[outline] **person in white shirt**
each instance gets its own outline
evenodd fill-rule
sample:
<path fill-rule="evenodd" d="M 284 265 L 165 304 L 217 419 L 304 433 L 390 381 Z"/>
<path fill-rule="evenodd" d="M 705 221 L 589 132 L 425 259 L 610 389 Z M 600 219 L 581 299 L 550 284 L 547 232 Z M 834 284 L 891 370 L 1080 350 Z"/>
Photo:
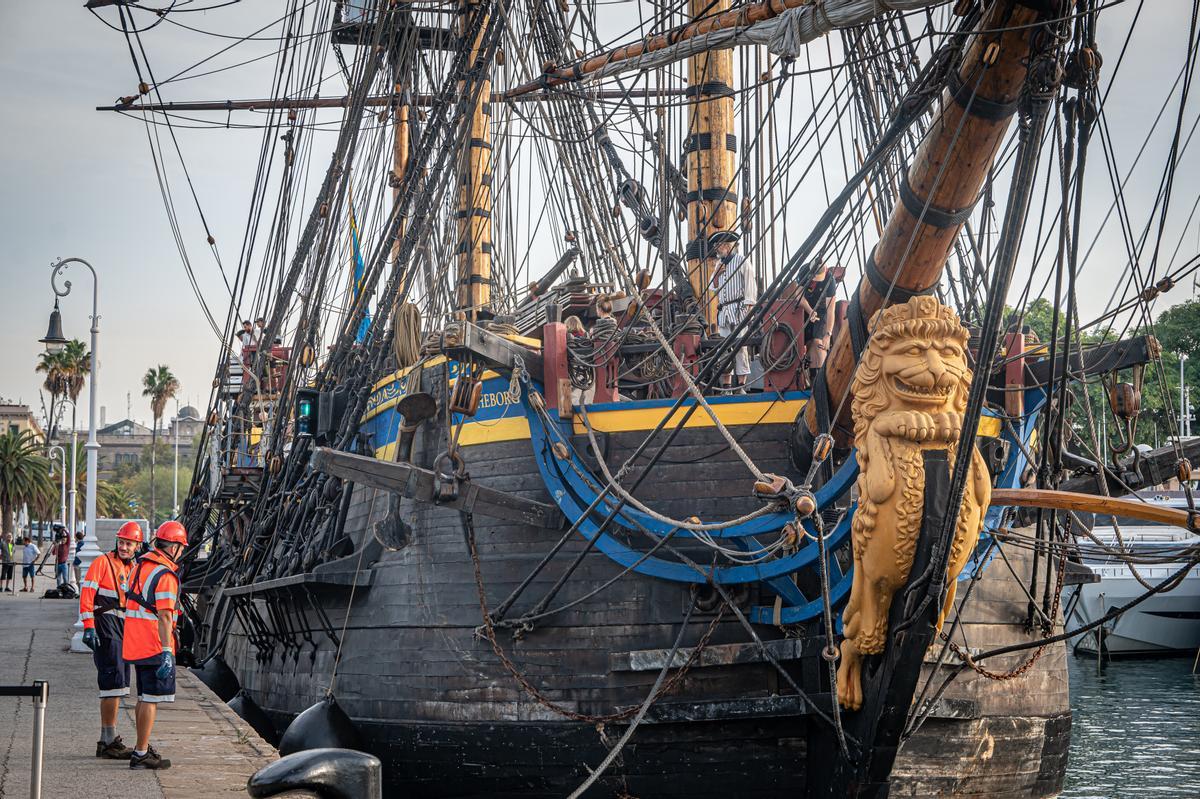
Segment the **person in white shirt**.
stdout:
<path fill-rule="evenodd" d="M 23 585 L 22 592 L 32 592 L 34 589 L 34 580 L 37 560 L 40 554 L 39 548 L 34 544 L 29 536 L 24 537 L 23 560 L 23 569 L 22 573 L 23 581 Z"/>
<path fill-rule="evenodd" d="M 736 251 L 740 235 L 734 231 L 718 231 L 710 236 L 708 242 L 708 257 L 715 262 L 710 283 L 718 298 L 717 324 L 719 336 L 728 337 L 746 316 L 747 310 L 757 303 L 758 295 L 756 278 L 744 257 Z M 722 375 L 722 387 L 736 388 L 739 393 L 744 393 L 744 387 L 750 371 L 749 351 L 747 347 L 739 347 L 735 355 L 733 373 Z"/>
<path fill-rule="evenodd" d="M 254 327 L 249 320 L 242 321 L 242 329 L 236 333 L 236 337 L 241 345 L 241 349 L 243 353 L 249 347 L 258 345 L 258 337 Z"/>

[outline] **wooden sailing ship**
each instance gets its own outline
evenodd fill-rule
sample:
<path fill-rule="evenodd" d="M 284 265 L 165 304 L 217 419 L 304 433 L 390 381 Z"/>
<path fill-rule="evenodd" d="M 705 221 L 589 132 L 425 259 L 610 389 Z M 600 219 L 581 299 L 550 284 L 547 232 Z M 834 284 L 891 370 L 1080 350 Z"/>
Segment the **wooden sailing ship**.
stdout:
<path fill-rule="evenodd" d="M 530 16 L 529 58 L 501 43 L 520 13 L 514 3 L 471 0 L 452 9 L 452 26 L 429 26 L 419 4 L 337 4 L 333 39 L 358 51 L 337 146 L 269 310 L 267 337 L 289 330 L 290 351 L 231 353 L 219 369 L 204 459 L 183 514 L 202 546 L 187 573 L 193 600 L 189 646 L 203 664 L 226 663 L 277 732 L 331 696 L 383 767 L 394 796 L 691 796 L 1055 796 L 1062 787 L 1071 728 L 1062 642 L 1037 643 L 1061 629 L 1056 594 L 1083 575 L 1061 555 L 995 554 L 1013 511 L 995 504 L 957 579 L 957 600 L 938 636 L 938 613 L 965 476 L 954 465 L 974 458 L 987 485 L 1020 490 L 1062 411 L 1050 402 L 1067 380 L 1139 368 L 1159 355 L 1147 335 L 1082 351 L 1034 342 L 999 320 L 1021 238 L 1047 120 L 1067 94 L 1082 105 L 1095 99 L 1089 4 L 963 2 L 944 17 L 956 25 L 929 62 L 902 77 L 856 161 L 857 171 L 731 332 L 716 337 L 722 304 L 712 235 L 740 230 L 747 244 L 764 215 L 743 192 L 733 48 L 790 35 L 793 47 L 839 26 L 858 36 L 899 23 L 894 10 L 928 3 L 770 2 L 737 6 L 691 0 L 685 24 L 590 58 L 545 59 L 525 85 L 497 87 L 498 64 L 569 53 L 563 9 Z M 961 382 L 956 432 L 925 452 L 908 564 L 894 590 L 884 649 L 864 659 L 861 702 L 838 702 L 839 615 L 855 587 L 855 514 L 862 500 L 851 388 L 880 309 L 931 302 L 1007 142 L 1016 164 L 1000 239 L 959 357 L 975 371 Z M 496 109 L 528 103 L 560 110 L 563 127 L 549 131 L 580 214 L 557 264 L 520 292 L 498 280 L 495 217 L 513 186 L 499 184 L 514 155 L 497 156 Z M 362 121 L 381 105 L 391 135 L 390 210 L 322 357 L 320 294 L 334 231 Z M 643 97 L 685 101 L 681 167 L 660 156 L 654 193 L 632 178 L 605 129 L 588 76 L 611 78 L 619 102 L 636 95 L 616 75 L 687 58 L 687 87 L 643 90 Z M 878 215 L 879 234 L 847 299 L 838 299 L 845 269 L 822 261 L 833 225 L 853 198 Z M 639 236 L 662 260 L 647 271 L 614 269 L 610 286 L 586 268 L 619 249 L 621 236 Z M 748 394 L 723 391 L 719 382 L 740 346 L 757 347 L 763 375 Z M 204 110 L 205 104 L 153 104 L 128 97 L 117 108 L 142 112 Z M 254 105 L 295 116 L 322 102 L 292 96 Z M 1134 480 L 1160 479 L 1166 455 L 1137 461 Z M 451 276 L 453 305 L 435 303 L 440 266 Z M 618 205 L 588 194 L 586 176 L 598 176 Z M 427 52 L 440 53 L 440 82 L 422 77 Z M 918 358 L 946 344 L 917 337 L 906 344 Z M 570 317 L 605 332 L 575 336 Z M 229 359 L 241 361 L 244 379 L 230 381 Z M 438 196 L 454 215 L 437 227 Z"/>

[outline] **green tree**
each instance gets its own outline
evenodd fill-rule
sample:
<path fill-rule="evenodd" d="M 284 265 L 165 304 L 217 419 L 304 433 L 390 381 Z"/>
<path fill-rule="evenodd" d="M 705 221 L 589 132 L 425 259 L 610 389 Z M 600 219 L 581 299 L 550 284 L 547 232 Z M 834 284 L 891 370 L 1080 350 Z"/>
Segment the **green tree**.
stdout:
<path fill-rule="evenodd" d="M 175 397 L 181 385 L 167 366 L 161 365 L 150 368 L 143 377 L 143 396 L 150 398 L 153 418 L 150 478 L 149 509 L 151 521 L 156 518 L 155 473 L 156 456 L 155 456 L 159 424 L 168 400 Z"/>
<path fill-rule="evenodd" d="M 1146 377 L 1147 388 L 1143 390 L 1143 407 L 1149 419 L 1149 435 L 1157 433 L 1161 442 L 1169 435 L 1180 435 L 1180 359 L 1184 356 L 1183 384 L 1189 388 L 1200 384 L 1200 301 L 1188 300 L 1163 310 L 1155 322 L 1152 331 L 1138 331 L 1153 333 L 1163 350 L 1161 365 L 1147 366 Z M 1143 439 L 1142 431 L 1139 427 L 1139 439 Z"/>
<path fill-rule="evenodd" d="M 61 410 L 59 399 L 67 394 L 68 380 L 65 375 L 63 353 L 41 352 L 35 372 L 44 374 L 43 388 L 50 394 L 50 406 L 48 411 L 47 428 L 48 440 L 54 440 L 57 426 L 57 418 Z"/>
<path fill-rule="evenodd" d="M 1023 327 L 1027 327 L 1035 333 L 1039 341 L 1046 342 L 1050 341 L 1053 317 L 1053 305 L 1047 298 L 1037 298 L 1020 310 L 1005 306 L 1005 317 L 1009 327 L 1020 323 Z M 1059 313 L 1059 333 L 1061 337 L 1064 325 L 1065 313 Z"/>
<path fill-rule="evenodd" d="M 170 507 L 157 508 L 153 517 L 148 512 L 148 508 L 142 499 L 149 496 L 150 484 L 150 470 L 148 464 L 131 476 L 118 482 L 130 496 L 137 498 L 140 511 L 156 526 L 169 518 L 171 511 Z M 190 464 L 181 463 L 179 469 L 179 483 L 182 491 L 186 491 L 191 482 L 193 472 Z"/>
<path fill-rule="evenodd" d="M 68 342 L 60 355 L 64 377 L 66 382 L 66 392 L 72 402 L 72 429 L 76 428 L 76 404 L 87 377 L 91 371 L 91 354 L 86 348 L 82 341 L 76 339 Z"/>
<path fill-rule="evenodd" d="M 109 518 L 126 518 L 138 516 L 141 509 L 141 499 L 122 482 L 114 482 L 100 481 L 98 485 L 98 504 L 102 516 Z"/>
<path fill-rule="evenodd" d="M 77 424 L 75 405 L 91 370 L 91 355 L 82 341 L 76 339 L 68 342 L 60 353 L 42 353 L 35 371 L 46 374 L 42 387 L 51 394 L 51 406 L 49 410 L 48 431 L 48 440 L 54 440 L 57 427 L 57 418 L 61 413 L 61 405 L 68 397 L 72 403 L 72 430 Z"/>
<path fill-rule="evenodd" d="M 25 505 L 45 507 L 45 497 L 53 495 L 54 487 L 50 477 L 50 461 L 41 454 L 41 444 L 39 438 L 31 431 L 10 431 L 0 436 L 0 532 L 13 534 L 16 513 Z"/>
<path fill-rule="evenodd" d="M 1134 436 L 1134 443 L 1160 445 L 1178 428 L 1179 364 L 1177 351 L 1189 352 L 1188 346 L 1196 348 L 1197 362 L 1187 361 L 1188 383 L 1192 384 L 1200 373 L 1200 303 L 1190 302 L 1165 311 L 1153 331 L 1165 349 L 1160 362 L 1147 363 L 1142 388 L 1142 406 Z M 1105 453 L 1125 442 L 1121 424 L 1110 409 L 1106 382 L 1093 377 L 1088 383 L 1072 380 L 1070 387 L 1073 398 L 1067 421 L 1078 437 L 1077 445 L 1090 456 L 1092 452 Z M 1020 309 L 1006 308 L 1006 322 L 1011 327 L 1019 324 L 1036 335 L 1038 341 L 1048 344 L 1052 336 L 1054 306 L 1047 298 L 1037 298 Z M 1086 348 L 1091 345 L 1114 342 L 1120 336 L 1110 328 L 1090 328 L 1073 337 Z M 1059 336 L 1061 340 L 1066 323 L 1065 309 L 1059 309 Z M 1116 377 L 1116 381 L 1132 381 L 1131 371 L 1127 370 Z M 1146 330 L 1133 330 L 1125 336 L 1143 335 Z M 1105 443 L 1099 440 L 1102 434 L 1108 439 Z"/>
<path fill-rule="evenodd" d="M 1154 325 L 1154 334 L 1165 351 L 1176 355 L 1185 354 L 1190 359 L 1200 359 L 1200 300 L 1189 300 L 1168 308 L 1160 314 Z"/>
<path fill-rule="evenodd" d="M 86 457 L 85 442 L 78 440 L 75 444 L 74 459 L 75 468 L 74 481 L 76 491 L 74 504 L 77 521 L 85 519 L 87 480 Z M 72 460 L 72 445 L 70 441 L 65 441 L 60 445 L 64 447 L 65 457 L 64 468 L 66 472 L 66 478 L 68 494 L 68 504 L 70 501 L 70 491 L 72 484 L 71 464 Z M 64 519 L 62 523 L 67 524 L 68 519 Z"/>

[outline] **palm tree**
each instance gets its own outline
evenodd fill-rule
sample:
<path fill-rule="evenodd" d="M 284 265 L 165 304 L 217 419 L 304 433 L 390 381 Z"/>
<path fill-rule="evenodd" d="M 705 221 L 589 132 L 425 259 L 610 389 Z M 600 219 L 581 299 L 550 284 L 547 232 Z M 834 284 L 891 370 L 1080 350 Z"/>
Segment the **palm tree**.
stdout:
<path fill-rule="evenodd" d="M 36 371 L 46 374 L 43 386 L 51 395 L 48 429 L 48 440 L 54 441 L 55 437 L 57 416 L 61 411 L 57 409 L 59 398 L 69 397 L 73 404 L 72 421 L 72 430 L 76 424 L 74 406 L 91 370 L 91 356 L 82 341 L 75 339 L 68 342 L 60 353 L 42 353 Z"/>
<path fill-rule="evenodd" d="M 46 374 L 42 387 L 50 394 L 51 399 L 47 422 L 48 434 L 48 440 L 53 441 L 55 437 L 58 408 L 58 398 L 67 393 L 68 381 L 64 373 L 65 360 L 62 352 L 56 353 L 42 352 L 35 371 Z"/>
<path fill-rule="evenodd" d="M 47 495 L 53 496 L 54 484 L 50 477 L 50 463 L 41 453 L 41 441 L 32 431 L 10 431 L 0 436 L 0 529 L 3 533 L 12 534 L 16 513 L 26 504 L 37 506 L 43 504 Z"/>
<path fill-rule="evenodd" d="M 76 339 L 68 342 L 60 356 L 63 361 L 64 374 L 67 384 L 67 393 L 73 402 L 77 401 L 79 395 L 91 370 L 91 355 L 82 341 Z"/>
<path fill-rule="evenodd" d="M 140 505 L 140 500 L 129 488 L 119 483 L 100 481 L 98 485 L 98 499 L 104 516 L 108 518 L 126 518 L 135 515 Z"/>
<path fill-rule="evenodd" d="M 175 397 L 180 387 L 179 382 L 167 366 L 161 365 L 150 368 L 143 378 L 143 396 L 150 397 L 153 419 L 151 453 L 151 487 L 149 509 L 149 518 L 152 525 L 156 523 L 155 510 L 155 452 L 159 424 L 168 400 Z"/>

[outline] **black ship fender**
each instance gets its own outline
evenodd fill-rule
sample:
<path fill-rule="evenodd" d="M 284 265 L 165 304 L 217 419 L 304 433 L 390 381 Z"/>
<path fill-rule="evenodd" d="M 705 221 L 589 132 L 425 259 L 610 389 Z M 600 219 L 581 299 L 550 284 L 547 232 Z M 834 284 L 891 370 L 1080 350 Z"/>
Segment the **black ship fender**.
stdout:
<path fill-rule="evenodd" d="M 278 742 L 278 734 L 273 723 L 263 710 L 243 688 L 227 703 L 230 709 L 251 726 L 257 734 L 274 747 Z"/>
<path fill-rule="evenodd" d="M 251 776 L 247 783 L 247 792 L 252 797 L 270 797 L 301 790 L 311 791 L 324 799 L 382 799 L 382 764 L 378 758 L 360 751 L 336 748 L 319 748 L 296 753 L 284 757 L 266 766 Z"/>
<path fill-rule="evenodd" d="M 322 749 L 363 749 L 363 743 L 355 723 L 337 702 L 333 695 L 329 694 L 323 700 L 301 712 L 288 726 L 279 742 L 278 748 L 281 755 L 289 755 L 307 750 Z"/>

